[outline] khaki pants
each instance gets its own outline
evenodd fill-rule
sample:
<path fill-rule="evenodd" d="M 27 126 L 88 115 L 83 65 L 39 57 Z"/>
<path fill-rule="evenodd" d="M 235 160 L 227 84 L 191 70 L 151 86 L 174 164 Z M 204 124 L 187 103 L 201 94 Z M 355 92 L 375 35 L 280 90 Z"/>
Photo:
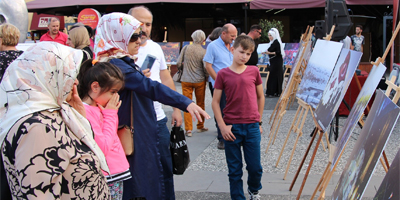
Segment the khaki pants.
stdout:
<path fill-rule="evenodd" d="M 206 81 L 198 83 L 181 82 L 182 90 L 183 95 L 189 98 L 190 99 L 192 99 L 193 89 L 194 89 L 196 100 L 197 105 L 204 110 L 205 108 L 205 99 Z M 185 130 L 188 131 L 188 130 L 192 130 L 193 126 L 192 123 L 192 118 L 190 114 L 190 113 L 185 112 L 184 115 Z M 197 125 L 197 129 L 201 129 L 204 127 L 204 118 L 202 115 L 202 120 L 203 122 L 198 122 Z"/>

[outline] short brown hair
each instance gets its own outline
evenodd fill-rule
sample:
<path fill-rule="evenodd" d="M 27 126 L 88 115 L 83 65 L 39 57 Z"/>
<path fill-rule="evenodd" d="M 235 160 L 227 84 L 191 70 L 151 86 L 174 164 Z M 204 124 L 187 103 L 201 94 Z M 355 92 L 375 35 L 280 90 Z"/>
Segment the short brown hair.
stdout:
<path fill-rule="evenodd" d="M 251 50 L 253 53 L 255 46 L 254 40 L 250 37 L 246 35 L 239 35 L 235 40 L 233 46 L 235 49 L 239 47 L 240 45 L 245 50 Z"/>
<path fill-rule="evenodd" d="M 2 40 L 2 45 L 7 46 L 16 46 L 18 43 L 20 36 L 20 32 L 18 28 L 11 24 L 7 23 L 0 25 L 0 37 Z"/>

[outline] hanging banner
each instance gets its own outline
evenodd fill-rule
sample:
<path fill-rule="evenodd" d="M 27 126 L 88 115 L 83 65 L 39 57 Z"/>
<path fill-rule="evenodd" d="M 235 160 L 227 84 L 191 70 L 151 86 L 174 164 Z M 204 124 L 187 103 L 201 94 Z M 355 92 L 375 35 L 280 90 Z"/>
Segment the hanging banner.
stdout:
<path fill-rule="evenodd" d="M 94 29 L 96 28 L 98 23 L 101 16 L 99 12 L 97 10 L 90 8 L 86 8 L 81 11 L 78 16 L 78 22 L 82 23 L 85 25 L 87 25 Z"/>

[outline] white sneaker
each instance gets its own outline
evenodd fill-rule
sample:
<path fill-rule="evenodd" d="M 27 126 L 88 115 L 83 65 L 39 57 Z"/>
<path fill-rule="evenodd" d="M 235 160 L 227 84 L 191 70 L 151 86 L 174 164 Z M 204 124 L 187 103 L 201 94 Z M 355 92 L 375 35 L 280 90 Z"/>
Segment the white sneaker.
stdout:
<path fill-rule="evenodd" d="M 260 200 L 261 198 L 258 191 L 257 192 L 253 192 L 253 194 L 248 188 L 248 192 L 250 196 L 250 200 Z"/>

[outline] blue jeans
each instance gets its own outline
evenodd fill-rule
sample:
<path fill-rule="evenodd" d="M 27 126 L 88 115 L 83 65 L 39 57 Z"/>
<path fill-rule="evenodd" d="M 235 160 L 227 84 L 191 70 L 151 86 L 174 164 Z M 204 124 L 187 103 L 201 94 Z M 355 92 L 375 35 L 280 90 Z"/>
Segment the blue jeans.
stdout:
<path fill-rule="evenodd" d="M 236 137 L 236 141 L 225 141 L 225 153 L 229 171 L 229 178 L 231 199 L 236 200 L 245 200 L 243 189 L 243 184 L 242 177 L 243 173 L 242 168 L 243 167 L 241 146 L 243 146 L 244 157 L 246 164 L 246 168 L 248 172 L 248 181 L 247 179 L 248 189 L 252 192 L 257 192 L 262 188 L 261 181 L 262 174 L 263 172 L 260 159 L 260 146 L 261 136 L 259 127 L 259 123 L 252 123 L 250 124 L 233 124 L 231 130 L 235 137 Z"/>
<path fill-rule="evenodd" d="M 226 107 L 226 96 L 224 91 L 222 91 L 221 99 L 220 101 L 220 105 L 222 117 L 224 117 L 223 109 Z M 224 141 L 220 130 L 216 120 L 214 117 L 216 127 L 217 129 L 217 133 L 218 133 L 217 137 L 219 141 Z M 213 97 L 213 93 L 214 89 L 211 82 L 209 82 L 209 87 L 211 94 L 212 98 Z"/>
<path fill-rule="evenodd" d="M 166 124 L 168 120 L 167 116 L 161 120 L 157 121 L 158 141 L 158 150 L 160 154 L 161 163 L 163 171 L 163 175 L 165 190 L 165 199 L 175 199 L 174 188 L 173 178 L 172 163 L 172 159 L 170 149 L 170 132 Z"/>

